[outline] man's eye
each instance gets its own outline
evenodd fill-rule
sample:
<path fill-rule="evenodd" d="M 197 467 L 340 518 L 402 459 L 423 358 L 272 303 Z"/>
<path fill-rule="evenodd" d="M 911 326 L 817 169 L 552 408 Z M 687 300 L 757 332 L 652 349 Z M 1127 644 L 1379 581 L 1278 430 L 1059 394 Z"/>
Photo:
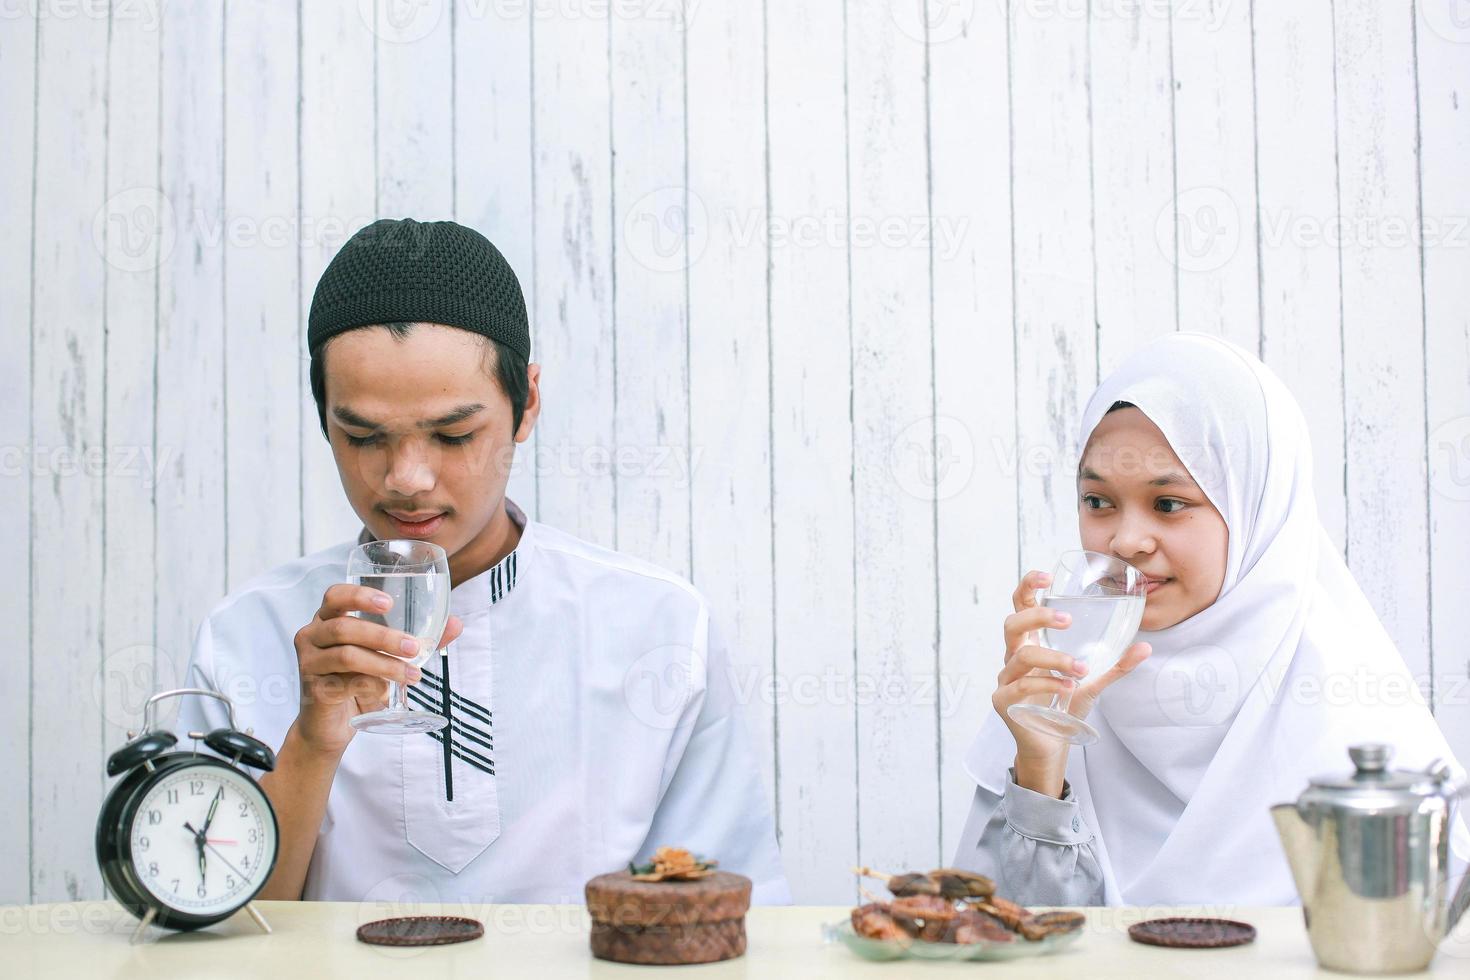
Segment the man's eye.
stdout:
<path fill-rule="evenodd" d="M 1186 502 L 1177 499 L 1169 498 L 1162 498 L 1156 502 L 1156 508 L 1165 513 L 1175 513 L 1183 509 L 1187 506 Z"/>
<path fill-rule="evenodd" d="M 360 447 L 373 445 L 377 442 L 379 437 L 377 435 L 363 436 L 361 437 L 343 433 L 349 445 Z"/>
<path fill-rule="evenodd" d="M 435 434 L 441 443 L 447 445 L 462 445 L 467 443 L 472 440 L 475 433 L 472 432 L 461 435 L 450 435 L 441 433 Z"/>

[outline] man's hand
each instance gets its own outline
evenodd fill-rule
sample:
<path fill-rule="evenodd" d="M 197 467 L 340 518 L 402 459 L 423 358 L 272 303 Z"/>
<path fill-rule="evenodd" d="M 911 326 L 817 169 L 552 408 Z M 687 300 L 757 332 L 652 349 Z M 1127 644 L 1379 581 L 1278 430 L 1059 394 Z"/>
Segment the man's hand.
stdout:
<path fill-rule="evenodd" d="M 341 755 L 354 733 L 349 721 L 356 715 L 381 708 L 386 704 L 388 682 L 412 683 L 418 680 L 421 672 L 403 659 L 417 653 L 417 641 L 406 634 L 348 614 L 359 611 L 381 614 L 391 607 L 392 599 L 383 592 L 363 586 L 341 583 L 326 589 L 321 607 L 310 622 L 294 636 L 301 686 L 301 705 L 293 728 L 304 747 L 321 753 Z M 451 616 L 439 645 L 440 649 L 459 636 L 464 627 L 458 618 Z"/>

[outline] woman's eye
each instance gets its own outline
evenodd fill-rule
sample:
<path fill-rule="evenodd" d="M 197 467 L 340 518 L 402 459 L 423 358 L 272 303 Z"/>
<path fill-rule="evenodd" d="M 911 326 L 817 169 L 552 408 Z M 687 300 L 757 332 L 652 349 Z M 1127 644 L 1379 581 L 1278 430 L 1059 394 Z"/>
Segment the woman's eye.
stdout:
<path fill-rule="evenodd" d="M 1088 509 L 1095 510 L 1101 509 L 1107 505 L 1107 501 L 1105 499 L 1093 494 L 1084 494 L 1082 498 L 1083 506 Z"/>
<path fill-rule="evenodd" d="M 1156 508 L 1165 513 L 1175 513 L 1183 509 L 1187 506 L 1185 502 L 1180 500 L 1169 498 L 1164 498 L 1156 501 Z"/>
<path fill-rule="evenodd" d="M 474 435 L 472 432 L 461 435 L 450 435 L 441 433 L 437 434 L 437 438 L 445 445 L 460 445 L 470 442 Z"/>
<path fill-rule="evenodd" d="M 375 435 L 358 437 L 350 434 L 344 434 L 349 445 L 360 447 L 369 446 L 375 444 L 379 438 Z"/>

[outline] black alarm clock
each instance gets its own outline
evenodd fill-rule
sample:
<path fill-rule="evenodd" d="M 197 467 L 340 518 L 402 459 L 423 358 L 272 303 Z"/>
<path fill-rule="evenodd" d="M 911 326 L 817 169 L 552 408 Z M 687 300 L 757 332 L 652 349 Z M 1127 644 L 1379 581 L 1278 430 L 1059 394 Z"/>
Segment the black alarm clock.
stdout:
<path fill-rule="evenodd" d="M 272 873 L 277 856 L 278 828 L 273 807 L 246 767 L 270 772 L 276 763 L 273 751 L 249 732 L 237 730 L 230 699 L 211 690 L 188 688 L 157 693 L 145 703 L 142 732 L 108 757 L 107 776 L 124 776 L 107 795 L 98 819 L 95 844 L 101 875 L 112 896 L 140 920 L 134 941 L 152 924 L 179 930 L 192 930 L 220 922 L 244 907 L 266 933 L 270 926 L 250 903 Z M 178 739 L 173 733 L 152 727 L 155 705 L 162 699 L 187 695 L 214 697 L 226 703 L 229 727 L 190 734 L 219 756 L 192 751 L 171 751 Z"/>

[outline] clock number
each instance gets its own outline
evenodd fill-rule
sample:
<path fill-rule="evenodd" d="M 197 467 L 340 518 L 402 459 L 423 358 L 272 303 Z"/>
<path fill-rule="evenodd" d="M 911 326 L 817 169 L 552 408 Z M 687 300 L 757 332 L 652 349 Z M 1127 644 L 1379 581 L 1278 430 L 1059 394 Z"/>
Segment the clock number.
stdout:
<path fill-rule="evenodd" d="M 239 805 L 239 814 L 242 818 L 248 816 L 248 804 L 242 801 Z"/>
<path fill-rule="evenodd" d="M 161 811 L 154 809 L 149 809 L 147 819 L 149 825 L 157 825 L 161 823 L 162 819 Z"/>
<path fill-rule="evenodd" d="M 236 881 L 233 875 L 227 875 L 227 889 L 234 890 L 236 886 Z"/>
<path fill-rule="evenodd" d="M 177 788 L 170 788 L 167 792 L 167 803 L 174 804 L 179 802 L 179 792 Z"/>
<path fill-rule="evenodd" d="M 251 843 L 257 842 L 258 832 L 256 828 L 251 828 L 249 831 L 248 841 Z"/>
<path fill-rule="evenodd" d="M 204 795 L 204 782 L 201 780 L 190 780 L 189 784 L 191 796 L 197 796 Z"/>
<path fill-rule="evenodd" d="M 205 885 L 202 883 L 197 886 L 196 893 L 197 897 L 204 899 L 207 895 L 207 891 Z"/>
<path fill-rule="evenodd" d="M 141 836 L 139 839 L 139 845 L 140 849 L 145 851 L 149 849 L 150 845 L 150 839 L 146 836 Z"/>
<path fill-rule="evenodd" d="M 157 877 L 159 870 L 157 862 L 150 862 L 148 866 L 148 873 L 149 877 Z"/>
<path fill-rule="evenodd" d="M 179 891 L 181 882 L 180 883 L 180 879 L 172 879 L 171 883 L 172 885 L 172 890 L 175 894 Z"/>
<path fill-rule="evenodd" d="M 245 856 L 242 860 L 242 866 L 244 869 L 248 869 L 250 865 L 250 860 L 249 856 Z"/>

